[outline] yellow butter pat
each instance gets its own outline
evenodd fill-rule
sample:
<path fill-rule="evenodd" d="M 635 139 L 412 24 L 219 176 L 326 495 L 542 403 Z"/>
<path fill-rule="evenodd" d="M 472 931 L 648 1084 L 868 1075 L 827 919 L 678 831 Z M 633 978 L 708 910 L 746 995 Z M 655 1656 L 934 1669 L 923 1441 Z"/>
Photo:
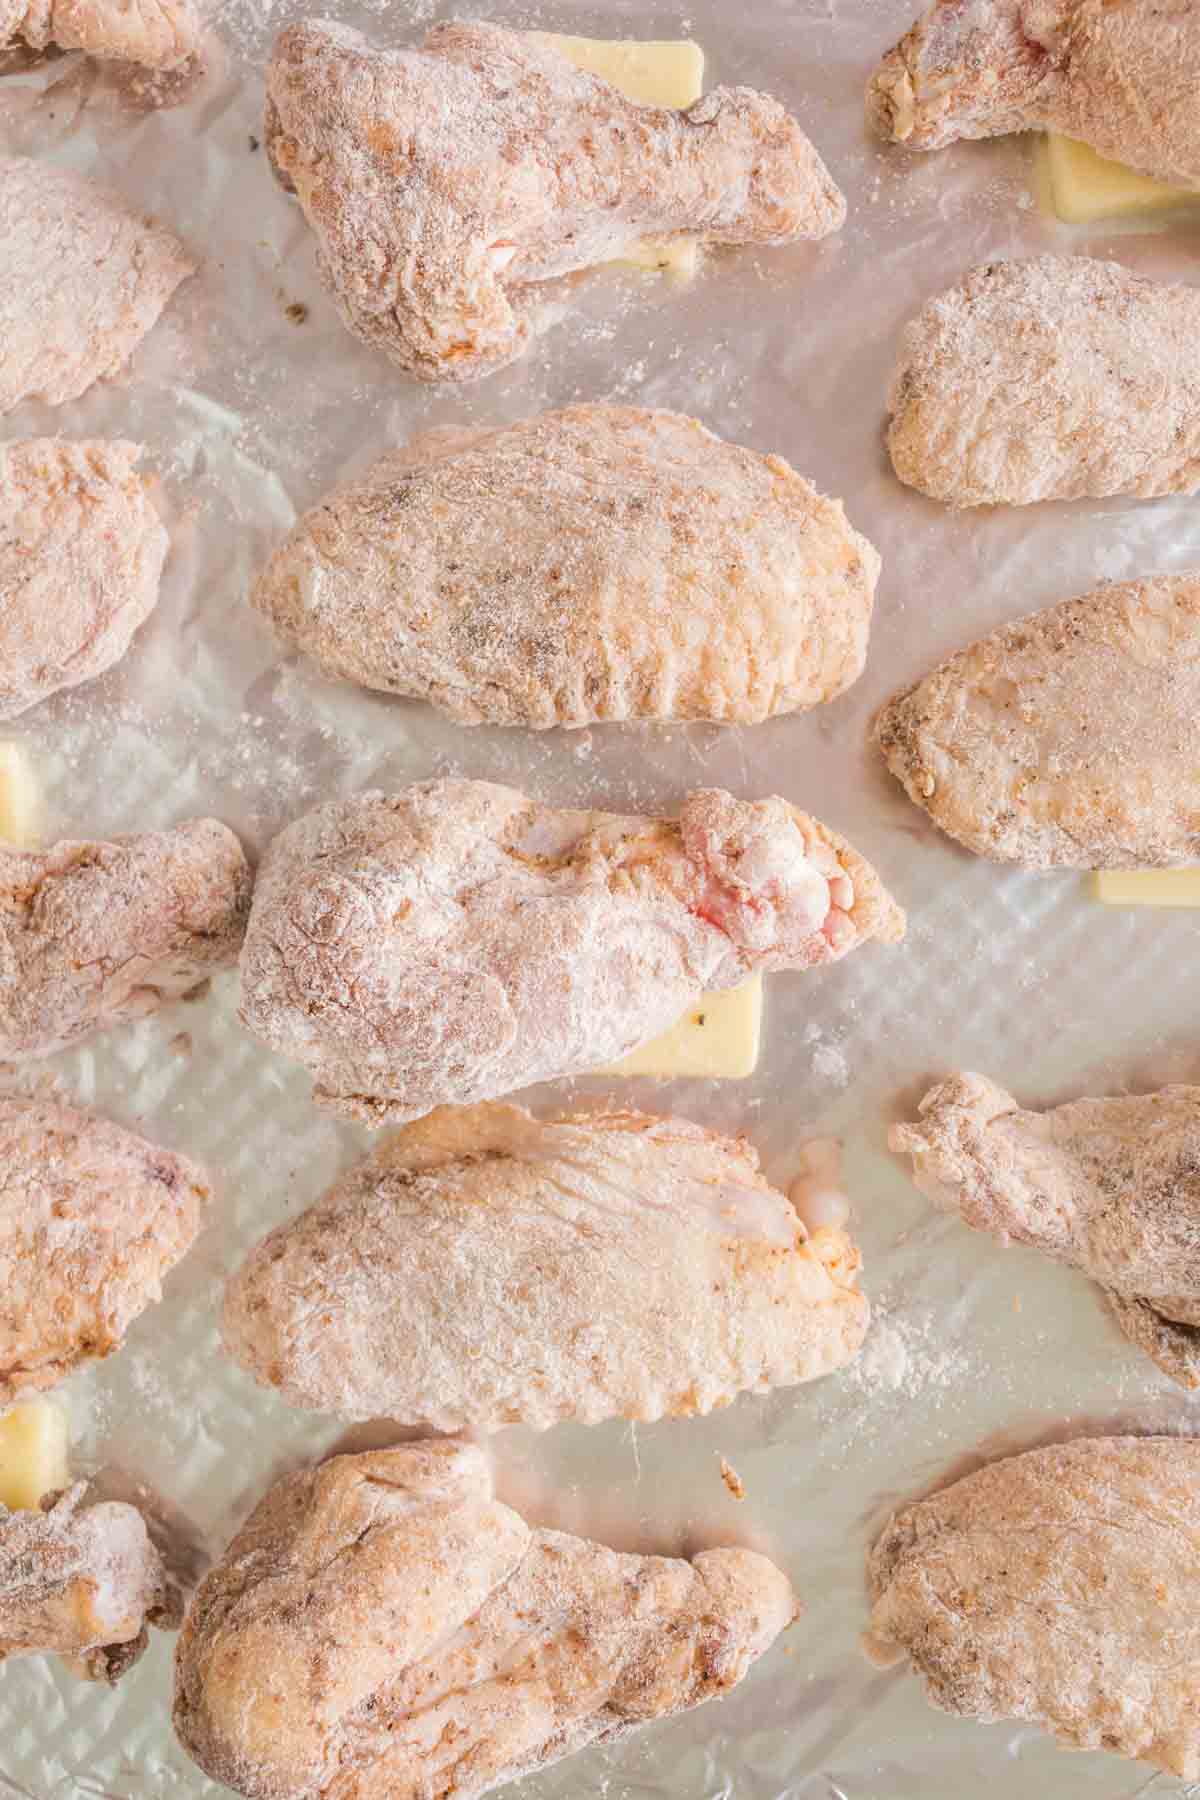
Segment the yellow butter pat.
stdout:
<path fill-rule="evenodd" d="M 538 38 L 555 48 L 579 69 L 605 79 L 635 103 L 675 109 L 690 107 L 702 94 L 705 56 L 700 46 L 691 40 L 657 41 L 602 40 L 551 33 L 535 33 Z M 678 239 L 628 246 L 616 260 L 643 269 L 660 270 L 681 277 L 691 276 L 698 264 L 698 245 L 694 239 Z"/>
<path fill-rule="evenodd" d="M 1148 213 L 1159 213 L 1173 207 L 1200 203 L 1200 194 L 1146 177 L 1119 163 L 1108 160 L 1083 143 L 1052 133 L 1046 136 L 1045 152 L 1051 200 L 1055 214 L 1066 223 L 1087 223 Z"/>
<path fill-rule="evenodd" d="M 37 787 L 26 752 L 18 742 L 0 742 L 0 840 L 22 847 L 30 847 L 36 843 L 39 807 Z"/>
<path fill-rule="evenodd" d="M 1139 871 L 1099 871 L 1093 877 L 1093 893 L 1095 898 L 1107 905 L 1118 907 L 1200 908 L 1200 866 Z"/>
<path fill-rule="evenodd" d="M 67 1486 L 69 1482 L 69 1448 L 67 1415 L 63 1409 L 49 1401 L 18 1403 L 0 1416 L 0 1503 L 11 1510 L 36 1509 L 43 1495 Z"/>
<path fill-rule="evenodd" d="M 667 1032 L 636 1049 L 605 1072 L 613 1074 L 742 1079 L 754 1073 L 759 1057 L 763 1008 L 762 976 L 755 976 L 738 988 L 701 996 Z"/>

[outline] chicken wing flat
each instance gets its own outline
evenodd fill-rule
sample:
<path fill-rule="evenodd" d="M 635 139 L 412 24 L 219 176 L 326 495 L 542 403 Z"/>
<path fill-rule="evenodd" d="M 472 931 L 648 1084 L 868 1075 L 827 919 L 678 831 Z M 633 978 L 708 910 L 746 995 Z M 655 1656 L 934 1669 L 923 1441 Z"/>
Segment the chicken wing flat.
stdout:
<path fill-rule="evenodd" d="M 1200 1774 L 1200 1725 L 1194 1700 L 1200 1679 L 1200 1440 L 1172 1437 L 1108 1437 L 1037 1449 L 993 1464 L 894 1514 L 870 1554 L 867 1577 L 873 1606 L 866 1652 L 880 1664 L 908 1659 L 935 1707 L 984 1722 L 1012 1719 L 1038 1722 L 1068 1749 L 1113 1751 L 1193 1780 Z"/>
<path fill-rule="evenodd" d="M 1124 495 L 1144 498 L 1195 491 L 1200 485 L 1200 287 L 1153 282 L 1112 263 L 1081 257 L 1045 257 L 980 264 L 957 286 L 931 300 L 904 331 L 899 364 L 889 396 L 889 450 L 900 480 L 939 501 L 961 506 Z"/>
<path fill-rule="evenodd" d="M 1035 869 L 1063 866 L 1097 869 L 1164 866 L 1200 862 L 1200 766 L 1196 753 L 1196 720 L 1200 713 L 1200 576 L 1186 575 L 1107 585 L 1007 626 L 944 662 L 924 680 L 892 699 L 879 716 L 876 734 L 891 771 L 940 828 L 978 855 Z"/>
<path fill-rule="evenodd" d="M 1200 1387 L 1200 1087 L 1174 1086 L 1148 1095 L 1079 1100 L 1043 1113 L 1021 1111 L 1012 1096 L 986 1078 L 966 1072 L 942 1081 L 923 1098 L 918 1123 L 892 1127 L 890 1147 L 913 1158 L 913 1180 L 938 1206 L 959 1212 L 968 1225 L 1039 1249 L 1082 1270 L 1105 1289 L 1125 1333 L 1182 1386 Z"/>
<path fill-rule="evenodd" d="M 0 415 L 31 398 L 55 405 L 81 396 L 96 380 L 118 372 L 156 322 L 178 285 L 195 271 L 196 265 L 172 234 L 129 208 L 122 199 L 80 176 L 26 159 L 0 156 Z"/>
<path fill-rule="evenodd" d="M 1200 80 L 1200 15 L 1191 0 L 975 0 L 936 0 L 876 70 L 868 90 L 868 113 L 881 136 L 919 150 L 935 150 L 959 139 L 977 139 L 1034 129 L 1057 131 L 1161 181 L 1200 187 L 1200 115 L 1194 103 Z"/>
<path fill-rule="evenodd" d="M 494 1497 L 487 1465 L 478 1448 L 444 1441 L 339 1457 L 275 1484 L 196 1592 L 176 1650 L 174 1721 L 183 1745 L 207 1773 L 255 1800 L 466 1800 L 598 1742 L 611 1742 L 654 1719 L 699 1705 L 733 1687 L 796 1615 L 795 1599 L 785 1575 L 763 1556 L 741 1549 L 709 1550 L 686 1561 L 614 1552 L 594 1542 L 531 1527 Z"/>
<path fill-rule="evenodd" d="M 135 471 L 141 446 L 120 441 L 71 443 L 43 438 L 0 446 L 0 718 L 11 718 L 54 692 L 91 680 L 121 659 L 136 631 L 156 605 L 168 536 L 149 497 L 147 481 Z"/>
<path fill-rule="evenodd" d="M 783 461 L 727 444 L 684 415 L 586 404 L 498 430 L 437 436 L 383 459 L 350 486 L 333 493 L 302 517 L 259 581 L 253 601 L 280 633 L 331 674 L 384 691 L 425 698 L 460 722 L 545 727 L 641 718 L 755 722 L 834 698 L 858 677 L 864 663 L 879 557 L 847 521 L 840 502 L 825 499 Z"/>
<path fill-rule="evenodd" d="M 52 1100 L 0 1096 L 0 1407 L 32 1391 L 50 1389 L 83 1362 L 105 1357 L 119 1347 L 132 1320 L 159 1297 L 162 1277 L 187 1252 L 199 1230 L 211 1191 L 197 1166 L 86 1110 Z"/>
<path fill-rule="evenodd" d="M 377 1125 L 416 1118 L 439 1104 L 492 1099 L 534 1082 L 604 1066 L 671 1025 L 697 993 L 736 985 L 756 969 L 807 968 L 836 959 L 871 937 L 893 942 L 903 934 L 903 917 L 868 864 L 830 830 L 776 798 L 747 804 L 717 789 L 690 795 L 676 821 L 545 807 L 514 789 L 474 781 L 433 781 L 390 795 L 374 792 L 324 805 L 287 828 L 270 846 L 259 871 L 242 959 L 242 1022 L 266 1044 L 311 1069 L 318 1103 Z"/>
<path fill-rule="evenodd" d="M 613 258 L 643 239 L 686 236 L 717 244 L 778 244 L 828 234 L 844 221 L 845 202 L 801 128 L 777 102 L 748 88 L 719 88 L 683 112 L 637 104 L 600 77 L 582 72 L 540 35 L 476 22 L 436 25 L 420 50 L 379 50 L 347 26 L 312 19 L 286 28 L 277 38 L 267 76 L 266 142 L 277 176 L 297 196 L 318 239 L 320 268 L 349 329 L 421 380 L 475 379 L 518 358 L 550 317 L 541 283 Z"/>
<path fill-rule="evenodd" d="M 74 0 L 0 0 L 0 68 L 7 48 L 25 49 L 40 54 L 48 50 L 81 51 L 96 59 L 130 62 L 152 71 L 175 70 L 200 55 L 200 26 L 189 0 Z"/>
<path fill-rule="evenodd" d="M 138 1660 L 147 1644 L 149 1623 L 172 1629 L 180 1623 L 181 1601 L 137 1508 L 123 1502 L 90 1500 L 88 1484 L 82 1482 L 43 1503 L 44 1511 L 12 1511 L 0 1506 L 0 1662 L 13 1655 L 53 1652 L 67 1659 L 74 1672 L 88 1679 L 113 1683 Z"/>
<path fill-rule="evenodd" d="M 711 1411 L 746 1391 L 760 1392 L 820 1376 L 852 1359 L 865 1334 L 870 1309 L 855 1285 L 860 1255 L 843 1229 L 807 1233 L 789 1201 L 765 1182 L 752 1147 L 681 1120 L 629 1112 L 537 1120 L 520 1108 L 494 1105 L 440 1109 L 394 1135 L 301 1218 L 268 1234 L 228 1284 L 223 1315 L 224 1345 L 262 1384 L 278 1387 L 292 1404 L 361 1419 L 379 1416 L 445 1431 L 621 1417 L 644 1421 Z"/>
<path fill-rule="evenodd" d="M 167 832 L 122 836 L 109 841 L 64 840 L 41 852 L 0 843 L 0 1058 L 18 1060 L 50 1054 L 101 1030 L 143 1015 L 192 988 L 218 968 L 236 961 L 249 905 L 250 873 L 238 841 L 224 825 L 213 819 L 195 819 Z"/>

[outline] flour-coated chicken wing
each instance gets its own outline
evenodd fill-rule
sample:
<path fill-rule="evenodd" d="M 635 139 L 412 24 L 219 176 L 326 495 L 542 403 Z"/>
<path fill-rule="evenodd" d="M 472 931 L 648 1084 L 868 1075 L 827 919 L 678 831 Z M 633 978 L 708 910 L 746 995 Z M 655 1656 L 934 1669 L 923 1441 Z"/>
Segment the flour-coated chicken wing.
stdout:
<path fill-rule="evenodd" d="M 132 63 L 151 71 L 173 71 L 200 55 L 200 24 L 189 0 L 0 0 L 0 64 L 6 48 L 15 47 L 39 53 L 52 49 L 81 52 L 99 60 Z"/>

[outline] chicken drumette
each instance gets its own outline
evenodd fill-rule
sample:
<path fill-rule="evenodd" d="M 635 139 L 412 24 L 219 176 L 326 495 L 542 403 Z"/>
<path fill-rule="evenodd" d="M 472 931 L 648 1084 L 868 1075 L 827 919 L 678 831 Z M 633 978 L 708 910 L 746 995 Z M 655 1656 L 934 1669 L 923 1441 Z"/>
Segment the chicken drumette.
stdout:
<path fill-rule="evenodd" d="M 892 941 L 903 933 L 903 917 L 868 864 L 826 827 L 776 798 L 749 804 L 718 790 L 691 794 L 677 820 L 546 808 L 515 790 L 483 782 L 435 780 L 392 795 L 372 793 L 322 806 L 285 830 L 269 848 L 259 871 L 242 959 L 242 1020 L 265 1043 L 305 1064 L 315 1075 L 317 1102 L 377 1124 L 415 1118 L 440 1104 L 494 1098 L 531 1083 L 602 1066 L 667 1028 L 700 991 L 735 986 L 756 969 L 807 968 L 836 959 L 871 937 Z"/>
<path fill-rule="evenodd" d="M 882 136 L 921 150 L 937 149 L 958 139 L 977 139 L 1034 129 L 1057 131 L 1161 181 L 1200 188 L 1200 110 L 1194 102 L 1200 81 L 1200 11 L 1192 0 L 959 0 L 936 0 L 880 65 L 868 88 L 868 114 Z"/>
<path fill-rule="evenodd" d="M 534 1529 L 494 1498 L 487 1464 L 477 1448 L 443 1441 L 337 1458 L 275 1484 L 195 1594 L 177 1648 L 174 1717 L 182 1744 L 207 1773 L 255 1800 L 467 1800 L 597 1742 L 612 1742 L 651 1720 L 699 1705 L 733 1687 L 795 1617 L 796 1601 L 785 1575 L 763 1556 L 741 1549 L 706 1550 L 690 1561 L 626 1554 L 560 1532 Z"/>
<path fill-rule="evenodd" d="M 41 54 L 48 50 L 81 51 L 95 59 L 135 64 L 152 72 L 176 71 L 198 57 L 201 43 L 199 23 L 189 0 L 0 0 L 0 71 L 4 67 L 5 52 Z"/>
<path fill-rule="evenodd" d="M 639 105 L 601 78 L 581 71 L 539 34 L 474 23 L 438 24 L 419 50 L 379 50 L 347 26 L 314 20 L 289 27 L 278 37 L 267 76 L 266 142 L 279 179 L 297 194 L 318 239 L 321 268 L 349 328 L 416 376 L 431 381 L 472 379 L 513 361 L 550 317 L 540 284 L 615 257 L 646 237 L 688 236 L 718 244 L 777 244 L 830 233 L 844 220 L 844 201 L 801 128 L 777 102 L 748 88 L 717 88 L 684 112 Z"/>

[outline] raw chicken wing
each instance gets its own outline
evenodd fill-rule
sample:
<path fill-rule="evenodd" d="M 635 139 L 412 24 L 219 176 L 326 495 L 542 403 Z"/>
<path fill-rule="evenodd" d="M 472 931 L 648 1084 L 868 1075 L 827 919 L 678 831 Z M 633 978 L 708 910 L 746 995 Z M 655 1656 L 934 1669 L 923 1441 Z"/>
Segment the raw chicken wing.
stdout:
<path fill-rule="evenodd" d="M 119 1347 L 131 1322 L 160 1295 L 161 1278 L 188 1250 L 200 1227 L 211 1192 L 204 1174 L 193 1164 L 88 1111 L 55 1100 L 0 1096 L 0 1408 L 28 1393 L 51 1388 L 82 1363 L 107 1356 Z"/>
<path fill-rule="evenodd" d="M 59 1653 L 76 1674 L 88 1679 L 113 1683 L 138 1660 L 148 1643 L 148 1624 L 172 1629 L 180 1623 L 182 1601 L 152 1541 L 141 1513 L 128 1503 L 90 1499 L 88 1484 L 81 1482 L 59 1495 L 48 1497 L 40 1511 L 9 1511 L 0 1505 L 0 1663 L 9 1656 L 43 1652 Z"/>
<path fill-rule="evenodd" d="M 654 1719 L 698 1705 L 733 1688 L 796 1615 L 796 1602 L 786 1576 L 763 1556 L 741 1549 L 706 1550 L 690 1561 L 620 1553 L 563 1533 L 532 1528 L 496 1499 L 481 1451 L 445 1440 L 341 1457 L 276 1483 L 202 1583 L 186 1618 L 176 1653 L 174 1721 L 182 1744 L 210 1776 L 257 1800 L 466 1800 L 598 1742 L 612 1742 Z"/>
<path fill-rule="evenodd" d="M 692 794 L 676 820 L 546 808 L 515 790 L 483 782 L 434 780 L 391 795 L 374 792 L 326 804 L 289 827 L 271 845 L 259 871 L 242 959 L 242 1020 L 257 1037 L 312 1070 L 317 1102 L 375 1124 L 413 1119 L 441 1104 L 494 1098 L 531 1083 L 602 1066 L 669 1027 L 699 992 L 735 986 L 756 969 L 806 968 L 836 959 L 869 938 L 899 939 L 904 919 L 868 864 L 830 830 L 776 798 L 749 804 L 718 790 Z"/>
<path fill-rule="evenodd" d="M 223 1319 L 225 1347 L 264 1384 L 278 1387 L 293 1404 L 361 1419 L 380 1416 L 446 1431 L 520 1423 L 542 1428 L 571 1417 L 591 1423 L 613 1416 L 642 1420 L 709 1411 L 743 1393 L 808 1380 L 848 1362 L 863 1341 L 870 1309 L 855 1285 L 860 1257 L 846 1232 L 832 1227 L 809 1236 L 788 1200 L 764 1180 L 753 1148 L 682 1120 L 621 1113 L 536 1120 L 525 1110 L 497 1104 L 437 1110 L 391 1137 L 303 1216 L 274 1230 L 260 1243 L 227 1287 Z"/>
<path fill-rule="evenodd" d="M 686 416 L 633 408 L 583 405 L 498 430 L 436 434 L 388 457 L 304 515 L 257 585 L 253 601 L 281 633 L 330 673 L 376 689 L 426 698 L 460 722 L 545 727 L 637 718 L 754 722 L 831 699 L 856 680 L 863 667 L 879 558 L 872 546 L 849 526 L 840 502 L 827 500 L 783 462 L 723 442 Z"/>
<path fill-rule="evenodd" d="M 81 442 L 41 439 L 0 446 L 0 718 L 13 717 L 50 694 L 95 678 L 125 655 L 134 633 L 155 607 L 168 541 L 166 531 L 148 496 L 148 482 L 135 471 L 141 447 L 125 442 Z"/>
<path fill-rule="evenodd" d="M 97 380 L 120 370 L 157 320 L 176 288 L 197 266 L 172 234 L 132 210 L 116 195 L 78 175 L 34 161 L 0 156 L 0 415 L 31 398 L 55 405 L 79 397 Z"/>
<path fill-rule="evenodd" d="M 894 1514 L 869 1556 L 868 1577 L 873 1609 L 865 1648 L 872 1660 L 885 1665 L 908 1658 L 936 1708 L 982 1721 L 1017 1720 L 1040 1724 L 1068 1749 L 1113 1751 L 1195 1781 L 1200 1767 L 1200 1440 L 1184 1437 L 1107 1437 L 1041 1448 L 993 1464 Z"/>
<path fill-rule="evenodd" d="M 600 77 L 582 72 L 540 35 L 477 22 L 435 25 L 420 50 L 379 50 L 345 25 L 312 19 L 286 28 L 277 39 L 267 75 L 266 144 L 280 182 L 296 192 L 318 240 L 320 266 L 348 327 L 421 380 L 474 379 L 515 360 L 549 319 L 541 283 L 616 257 L 643 239 L 686 236 L 721 244 L 777 244 L 833 232 L 844 220 L 845 202 L 800 127 L 777 102 L 748 88 L 717 88 L 683 112 L 637 104 Z"/>
<path fill-rule="evenodd" d="M 1112 263 L 1081 257 L 1047 257 L 980 264 L 959 285 L 930 301 L 903 334 L 899 366 L 889 396 L 889 449 L 899 479 L 933 498 L 957 506 L 1127 495 L 1144 498 L 1197 491 L 1200 479 L 1200 287 L 1153 282 Z"/>
<path fill-rule="evenodd" d="M 920 150 L 937 149 L 956 140 L 984 138 L 1032 129 L 1057 131 L 1161 181 L 1200 188 L 1200 11 L 1193 0 L 964 0 L 936 0 L 877 69 L 868 89 L 868 113 L 881 136 Z"/>
<path fill-rule="evenodd" d="M 215 819 L 194 819 L 168 832 L 122 836 L 109 841 L 64 840 L 41 852 L 0 843 L 0 1058 L 16 1060 L 50 1054 L 101 1030 L 145 1014 L 196 986 L 216 969 L 236 961 L 249 903 L 250 873 L 235 835 Z"/>
<path fill-rule="evenodd" d="M 1035 869 L 1063 866 L 1097 869 L 1165 866 L 1200 862 L 1200 767 L 1195 726 L 1200 713 L 1200 576 L 1185 575 L 1111 584 L 1006 626 L 950 659 L 882 709 L 876 734 L 891 771 L 941 828 L 978 855 Z"/>
<path fill-rule="evenodd" d="M 1106 1290 L 1123 1331 L 1186 1388 L 1200 1387 L 1200 1087 L 1173 1086 L 1148 1095 L 1079 1100 L 1043 1113 L 1023 1112 L 1009 1093 L 982 1077 L 966 1072 L 936 1085 L 921 1102 L 919 1123 L 892 1128 L 890 1147 L 913 1158 L 915 1184 L 941 1207 L 958 1210 L 968 1225 L 1036 1248 L 1081 1269 Z"/>

